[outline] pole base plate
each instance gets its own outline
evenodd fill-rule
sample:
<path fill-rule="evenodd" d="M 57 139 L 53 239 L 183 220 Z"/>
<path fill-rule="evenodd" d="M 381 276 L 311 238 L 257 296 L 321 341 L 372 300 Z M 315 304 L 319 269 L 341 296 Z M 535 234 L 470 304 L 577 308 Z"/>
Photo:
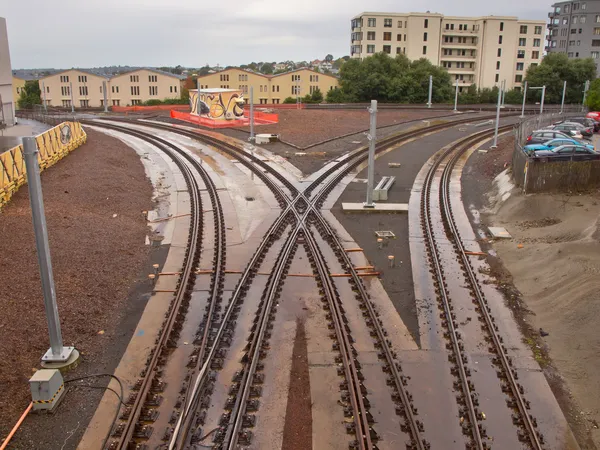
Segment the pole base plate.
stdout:
<path fill-rule="evenodd" d="M 59 362 L 57 363 L 65 362 L 68 360 L 75 349 L 74 347 L 62 347 L 62 348 L 59 354 L 54 354 L 51 348 L 42 356 L 42 362 Z"/>

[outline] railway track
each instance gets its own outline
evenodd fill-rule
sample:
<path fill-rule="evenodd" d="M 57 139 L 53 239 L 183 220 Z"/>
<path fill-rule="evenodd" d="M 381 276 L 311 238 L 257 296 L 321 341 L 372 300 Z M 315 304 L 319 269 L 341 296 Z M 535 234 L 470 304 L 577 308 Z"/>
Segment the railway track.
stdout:
<path fill-rule="evenodd" d="M 468 289 L 483 324 L 482 328 L 487 340 L 491 343 L 490 350 L 494 356 L 493 362 L 498 367 L 497 374 L 503 386 L 502 390 L 507 394 L 507 406 L 516 412 L 512 416 L 513 423 L 518 427 L 518 440 L 532 449 L 539 450 L 543 449 L 543 437 L 536 429 L 536 420 L 528 412 L 529 404 L 524 397 L 524 389 L 517 381 L 517 374 L 508 355 L 487 301 L 482 291 L 455 222 L 450 199 L 450 177 L 455 164 L 468 149 L 492 136 L 494 130 L 485 130 L 468 137 L 449 147 L 435 162 L 429 170 L 425 178 L 421 202 L 422 229 L 426 239 L 426 244 L 435 285 L 442 324 L 445 328 L 444 337 L 448 340 L 449 359 L 452 364 L 451 372 L 456 378 L 455 387 L 461 393 L 457 397 L 463 433 L 471 438 L 466 448 L 481 450 L 491 447 L 484 424 L 485 414 L 480 410 L 478 396 L 471 375 L 468 359 L 454 309 L 454 305 L 447 286 L 440 250 L 440 244 L 435 236 L 435 228 L 437 224 L 432 217 L 433 200 L 432 193 L 436 179 L 439 179 L 439 202 L 444 229 L 448 239 L 453 245 L 455 256 L 459 262 L 468 284 Z M 510 130 L 511 126 L 500 127 L 500 132 Z"/>
<path fill-rule="evenodd" d="M 204 224 L 199 176 L 210 197 L 214 224 L 213 267 L 206 310 L 200 327 L 203 331 L 191 356 L 192 363 L 187 366 L 194 368 L 193 362 L 203 360 L 211 340 L 211 331 L 218 319 L 217 315 L 221 308 L 226 260 L 226 238 L 223 211 L 215 184 L 199 161 L 177 146 L 157 136 L 129 128 L 110 124 L 84 122 L 88 124 L 98 126 L 136 137 L 156 147 L 169 156 L 179 168 L 185 180 L 190 197 L 191 209 L 190 232 L 183 267 L 177 285 L 175 295 L 157 339 L 156 346 L 151 353 L 141 377 L 136 384 L 134 392 L 128 401 L 129 405 L 120 416 L 122 420 L 113 431 L 114 440 L 109 444 L 109 449 L 128 448 L 149 439 L 153 432 L 152 423 L 159 417 L 159 409 L 164 400 L 159 394 L 165 389 L 165 384 L 160 375 L 166 363 L 171 349 L 177 347 L 180 333 L 191 298 L 196 276 L 195 271 L 199 263 Z"/>
<path fill-rule="evenodd" d="M 269 331 L 275 312 L 274 303 L 278 297 L 291 260 L 299 242 L 303 242 L 309 256 L 321 293 L 329 311 L 335 334 L 335 349 L 339 351 L 344 381 L 340 384 L 343 400 L 352 405 L 345 413 L 354 420 L 349 430 L 357 437 L 349 446 L 353 449 L 375 449 L 378 437 L 371 426 L 373 422 L 363 380 L 343 306 L 323 255 L 313 236 L 313 229 L 327 241 L 337 257 L 341 267 L 350 273 L 350 283 L 378 349 L 383 371 L 388 375 L 388 385 L 391 389 L 391 398 L 402 421 L 400 427 L 407 435 L 406 448 L 411 449 L 428 449 L 430 444 L 421 436 L 424 429 L 407 388 L 407 380 L 388 339 L 382 321 L 344 247 L 320 212 L 320 208 L 331 190 L 352 170 L 362 163 L 368 156 L 364 149 L 357 150 L 322 174 L 303 192 L 299 192 L 288 180 L 261 160 L 233 145 L 211 137 L 169 126 L 143 122 L 139 124 L 181 134 L 208 144 L 236 158 L 259 176 L 274 194 L 283 211 L 267 232 L 243 273 L 220 320 L 210 332 L 208 324 L 201 328 L 206 343 L 188 380 L 182 405 L 168 434 L 168 449 L 181 449 L 200 440 L 206 401 L 202 401 L 211 391 L 212 369 L 218 369 L 218 360 L 223 358 L 232 335 L 240 305 L 259 267 L 273 243 L 280 238 L 286 229 L 291 227 L 264 291 L 241 371 L 236 374 L 232 396 L 222 422 L 222 427 L 215 436 L 216 448 L 231 449 L 248 444 L 253 436 L 250 430 L 255 420 L 250 413 L 258 407 L 258 402 L 252 398 L 260 394 L 261 356 L 268 347 Z M 471 121 L 467 119 L 408 132 L 382 140 L 375 151 L 380 152 L 420 136 Z M 477 412 L 473 404 L 470 423 L 477 423 Z M 474 435 L 482 433 L 477 425 Z M 127 448 L 121 445 L 110 448 Z M 469 388 L 468 378 L 465 387 Z"/>

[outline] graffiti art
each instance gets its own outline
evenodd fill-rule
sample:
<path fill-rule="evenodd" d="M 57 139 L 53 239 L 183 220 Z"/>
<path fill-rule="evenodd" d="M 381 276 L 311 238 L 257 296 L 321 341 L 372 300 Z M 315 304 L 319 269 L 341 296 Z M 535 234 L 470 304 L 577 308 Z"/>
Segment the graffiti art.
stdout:
<path fill-rule="evenodd" d="M 204 91 L 200 90 L 199 94 L 200 98 L 198 100 L 198 91 L 190 91 L 190 98 L 191 114 L 218 120 L 232 120 L 242 118 L 244 114 L 243 106 L 245 102 L 241 91 L 228 89 L 219 90 L 218 88 Z M 200 110 L 198 113 L 198 106 Z"/>
<path fill-rule="evenodd" d="M 60 137 L 61 143 L 66 145 L 70 142 L 71 138 L 71 127 L 67 124 L 60 128 Z"/>

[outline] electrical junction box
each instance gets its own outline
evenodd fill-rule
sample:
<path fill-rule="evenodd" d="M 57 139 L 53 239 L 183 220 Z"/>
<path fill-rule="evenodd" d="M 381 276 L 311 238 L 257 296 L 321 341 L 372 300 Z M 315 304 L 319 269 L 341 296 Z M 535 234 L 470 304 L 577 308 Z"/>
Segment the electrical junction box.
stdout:
<path fill-rule="evenodd" d="M 33 410 L 41 411 L 42 410 L 52 411 L 58 403 L 65 391 L 63 378 L 59 370 L 55 369 L 39 369 L 29 380 L 33 406 Z"/>

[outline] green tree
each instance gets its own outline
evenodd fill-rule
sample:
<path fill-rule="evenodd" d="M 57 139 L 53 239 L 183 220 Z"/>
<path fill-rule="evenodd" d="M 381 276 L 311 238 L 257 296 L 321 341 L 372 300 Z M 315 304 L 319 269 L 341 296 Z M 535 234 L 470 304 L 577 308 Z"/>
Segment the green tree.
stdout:
<path fill-rule="evenodd" d="M 323 100 L 323 95 L 321 91 L 317 86 L 316 88 L 311 95 L 311 99 L 313 103 L 321 103 Z"/>
<path fill-rule="evenodd" d="M 274 64 L 270 63 L 265 63 L 261 65 L 260 69 L 261 73 L 266 74 L 273 74 L 274 70 Z"/>
<path fill-rule="evenodd" d="M 38 80 L 30 80 L 26 82 L 18 100 L 18 105 L 20 109 L 24 109 L 31 108 L 37 104 L 42 104 L 41 93 Z"/>
<path fill-rule="evenodd" d="M 335 88 L 328 91 L 326 97 L 327 104 L 328 103 L 344 103 L 346 102 L 346 98 L 341 89 L 337 87 L 335 87 Z"/>
<path fill-rule="evenodd" d="M 296 103 L 296 99 L 292 97 L 288 97 L 284 99 L 283 104 L 292 104 Z"/>
<path fill-rule="evenodd" d="M 596 71 L 594 60 L 590 58 L 580 59 L 569 59 L 565 53 L 549 53 L 538 66 L 530 66 L 527 71 L 525 79 L 529 86 L 535 86 L 537 87 L 546 86 L 545 103 L 560 103 L 562 98 L 563 84 L 567 80 L 567 90 L 565 98 L 565 103 L 576 103 L 581 102 L 585 81 L 595 79 Z M 528 92 L 528 100 L 533 101 L 538 101 L 541 97 L 541 90 Z"/>
<path fill-rule="evenodd" d="M 505 100 L 504 98 L 506 104 L 514 105 L 521 104 L 523 98 L 523 94 L 520 90 L 512 89 L 508 91 L 507 90 L 505 96 Z"/>
<path fill-rule="evenodd" d="M 461 104 L 475 104 L 479 103 L 479 93 L 476 84 L 472 83 L 466 90 L 459 94 L 458 101 Z"/>
<path fill-rule="evenodd" d="M 586 104 L 590 111 L 600 111 L 600 78 L 596 78 L 591 84 L 586 98 Z"/>
<path fill-rule="evenodd" d="M 327 54 L 325 58 L 325 61 L 330 62 L 332 62 L 334 58 L 333 59 L 333 55 L 329 54 Z"/>

